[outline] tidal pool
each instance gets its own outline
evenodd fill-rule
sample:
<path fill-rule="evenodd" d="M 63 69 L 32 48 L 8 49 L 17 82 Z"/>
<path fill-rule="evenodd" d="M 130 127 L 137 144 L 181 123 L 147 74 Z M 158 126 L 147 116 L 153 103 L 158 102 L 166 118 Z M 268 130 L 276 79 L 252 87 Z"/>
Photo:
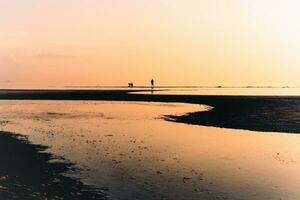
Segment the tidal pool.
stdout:
<path fill-rule="evenodd" d="M 101 101 L 0 101 L 0 130 L 26 135 L 32 143 L 45 145 L 51 147 L 47 150 L 54 155 L 63 157 L 82 169 L 81 173 L 68 175 L 78 177 L 86 184 L 96 186 L 108 195 L 108 199 L 124 200 L 141 199 L 169 199 L 174 200 L 219 199 L 268 200 L 281 199 L 292 200 L 300 198 L 300 135 L 277 133 L 266 133 L 237 130 L 182 124 L 164 120 L 163 115 L 182 115 L 188 112 L 207 111 L 210 107 L 202 105 L 171 103 L 114 102 Z"/>

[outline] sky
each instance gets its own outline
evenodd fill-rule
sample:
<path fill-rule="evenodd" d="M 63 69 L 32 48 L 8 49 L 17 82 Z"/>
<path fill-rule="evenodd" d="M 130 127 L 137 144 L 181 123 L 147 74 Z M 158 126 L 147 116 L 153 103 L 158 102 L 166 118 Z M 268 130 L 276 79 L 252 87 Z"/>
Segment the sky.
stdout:
<path fill-rule="evenodd" d="M 300 60 L 300 11 L 300 1 L 293 0 L 157 0 L 21 0 L 0 0 L 0 83 L 8 83 L 14 85 L 59 86 L 74 85 L 125 85 L 129 82 L 133 82 L 137 85 L 147 85 L 153 77 L 158 85 L 209 85 L 242 86 L 247 85 L 300 86 Z"/>

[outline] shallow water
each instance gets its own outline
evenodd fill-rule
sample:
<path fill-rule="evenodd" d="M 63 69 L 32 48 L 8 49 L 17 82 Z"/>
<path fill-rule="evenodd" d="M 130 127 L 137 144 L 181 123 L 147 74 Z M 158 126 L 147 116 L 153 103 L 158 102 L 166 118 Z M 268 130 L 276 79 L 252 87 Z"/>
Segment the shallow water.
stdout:
<path fill-rule="evenodd" d="M 189 104 L 155 103 L 75 101 L 0 101 L 0 129 L 27 135 L 33 143 L 46 145 L 52 147 L 48 150 L 54 154 L 64 157 L 84 170 L 81 174 L 70 174 L 70 176 L 79 176 L 86 184 L 93 185 L 103 189 L 112 199 L 202 199 L 245 199 L 249 200 L 282 199 L 292 200 L 300 198 L 300 135 L 254 132 L 181 124 L 165 121 L 161 116 L 166 115 L 183 114 L 187 112 L 206 111 L 209 107 Z"/>
<path fill-rule="evenodd" d="M 150 91 L 137 92 L 135 91 L 131 93 L 136 94 L 154 94 L 175 95 L 231 95 L 246 96 L 250 95 L 257 96 L 300 96 L 300 89 L 299 87 L 289 88 L 241 88 L 236 87 L 238 88 L 168 88 L 161 89 L 163 90 L 157 89 Z"/>
<path fill-rule="evenodd" d="M 102 90 L 100 91 L 119 90 L 130 91 L 134 94 L 152 94 L 175 95 L 223 95 L 252 96 L 300 96 L 300 86 L 288 87 L 211 87 L 191 86 L 187 86 L 183 87 L 177 86 L 172 87 L 164 86 L 157 86 L 152 91 L 151 87 L 145 86 L 136 86 L 132 88 L 125 86 L 70 86 L 61 87 L 57 86 L 35 86 L 22 83 L 23 84 L 0 83 L 0 89 L 14 89 L 18 90 L 22 89 L 31 90 L 89 90 Z M 147 90 L 145 91 L 139 91 L 141 90 Z"/>

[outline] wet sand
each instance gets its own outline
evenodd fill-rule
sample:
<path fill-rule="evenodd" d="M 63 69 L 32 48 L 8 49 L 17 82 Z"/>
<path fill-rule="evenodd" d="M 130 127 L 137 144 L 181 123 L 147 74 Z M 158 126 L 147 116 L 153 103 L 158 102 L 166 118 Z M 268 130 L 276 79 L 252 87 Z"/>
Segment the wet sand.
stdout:
<path fill-rule="evenodd" d="M 94 199 L 102 200 L 107 198 L 96 189 L 83 185 L 79 179 L 69 177 L 64 174 L 72 171 L 74 173 L 80 173 L 80 171 L 71 163 L 60 157 L 56 157 L 50 153 L 46 153 L 47 147 L 42 145 L 36 145 L 29 143 L 25 137 L 21 135 L 5 132 L 0 132 L 0 199 L 56 199 L 85 199 L 89 200 Z"/>
<path fill-rule="evenodd" d="M 204 104 L 214 108 L 207 112 L 197 112 L 189 113 L 183 116 L 169 116 L 168 119 L 177 122 L 199 125 L 228 128 L 258 131 L 269 132 L 300 133 L 300 96 L 226 96 L 190 95 L 167 95 L 131 94 L 132 90 L 0 90 L 0 99 L 5 100 L 102 100 L 125 101 L 163 102 L 191 103 L 194 104 Z M 150 90 L 135 90 L 141 92 L 146 92 Z"/>
<path fill-rule="evenodd" d="M 26 135 L 32 143 L 51 147 L 46 151 L 53 155 L 61 156 L 73 163 L 79 168 L 83 170 L 79 176 L 85 185 L 94 185 L 101 189 L 108 199 L 138 199 L 155 200 L 159 199 L 182 200 L 210 199 L 271 200 L 277 199 L 288 200 L 298 199 L 300 195 L 300 137 L 296 134 L 274 133 L 266 133 L 251 131 L 218 128 L 165 121 L 165 115 L 174 116 L 181 116 L 188 112 L 207 112 L 211 106 L 192 104 L 102 101 L 0 101 L 0 109 L 1 129 Z"/>

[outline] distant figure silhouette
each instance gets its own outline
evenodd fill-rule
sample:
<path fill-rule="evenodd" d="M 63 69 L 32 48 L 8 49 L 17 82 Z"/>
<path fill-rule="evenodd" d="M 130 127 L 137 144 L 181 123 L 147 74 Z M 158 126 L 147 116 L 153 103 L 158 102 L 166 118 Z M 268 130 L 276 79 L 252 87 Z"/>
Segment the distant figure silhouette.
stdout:
<path fill-rule="evenodd" d="M 154 80 L 152 78 L 151 83 L 151 87 L 153 90 L 154 86 Z"/>
<path fill-rule="evenodd" d="M 128 87 L 132 88 L 133 87 L 133 83 L 128 83 Z"/>

